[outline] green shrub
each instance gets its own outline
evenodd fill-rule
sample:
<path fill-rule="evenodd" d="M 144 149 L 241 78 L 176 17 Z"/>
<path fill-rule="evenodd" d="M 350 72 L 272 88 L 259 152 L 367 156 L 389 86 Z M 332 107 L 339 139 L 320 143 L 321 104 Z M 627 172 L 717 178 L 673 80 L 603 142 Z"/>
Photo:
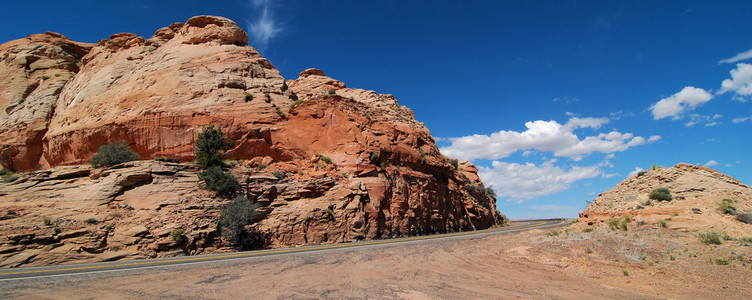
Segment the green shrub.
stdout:
<path fill-rule="evenodd" d="M 178 244 L 181 244 L 184 240 L 184 236 L 185 230 L 182 228 L 177 228 L 173 230 L 172 230 L 170 234 L 171 237 L 173 241 L 174 241 Z"/>
<path fill-rule="evenodd" d="M 546 233 L 547 236 L 557 236 L 561 233 L 560 232 L 554 229 L 555 230 L 552 230 Z"/>
<path fill-rule="evenodd" d="M 108 143 L 99 147 L 97 153 L 91 158 L 90 163 L 96 167 L 106 167 L 135 160 L 140 156 L 130 148 L 126 143 L 127 142 L 121 140 L 116 145 L 111 142 Z"/>
<path fill-rule="evenodd" d="M 458 159 L 451 158 L 450 160 L 449 158 L 449 163 L 455 168 L 453 169 L 458 169 L 458 163 L 459 163 Z"/>
<path fill-rule="evenodd" d="M 321 154 L 316 154 L 317 157 L 322 161 L 328 164 L 332 164 L 332 160 L 328 157 Z"/>
<path fill-rule="evenodd" d="M 743 213 L 738 213 L 736 216 L 738 221 L 742 222 L 746 224 L 752 224 L 752 212 L 747 212 Z"/>
<path fill-rule="evenodd" d="M 154 159 L 155 161 L 166 162 L 175 163 L 179 163 L 180 161 L 178 158 L 174 157 L 157 157 Z"/>
<path fill-rule="evenodd" d="M 661 187 L 661 188 L 654 189 L 654 190 L 650 192 L 649 197 L 651 199 L 657 200 L 660 201 L 671 201 L 672 197 L 669 189 Z"/>
<path fill-rule="evenodd" d="M 737 210 L 735 206 L 733 204 L 736 202 L 732 199 L 725 198 L 719 202 L 718 203 L 718 207 L 721 212 L 727 214 L 735 215 L 737 214 Z"/>
<path fill-rule="evenodd" d="M 245 226 L 251 223 L 252 220 L 257 217 L 258 213 L 255 211 L 259 206 L 243 196 L 239 196 L 232 199 L 221 211 L 218 221 L 218 226 L 222 236 L 237 247 L 242 246 L 242 238 L 246 233 Z"/>
<path fill-rule="evenodd" d="M 253 100 L 253 95 L 249 93 L 245 93 L 245 99 L 244 97 L 245 102 L 249 102 Z"/>
<path fill-rule="evenodd" d="M 280 170 L 277 170 L 273 172 L 273 176 L 274 176 L 279 179 L 282 179 L 286 177 L 286 173 Z"/>
<path fill-rule="evenodd" d="M 388 165 L 388 161 L 382 161 L 380 164 L 381 169 L 384 170 L 386 169 Z"/>
<path fill-rule="evenodd" d="M 304 100 L 302 99 L 298 99 L 300 100 L 297 100 L 290 104 L 290 109 L 292 109 L 300 105 Z"/>
<path fill-rule="evenodd" d="M 380 153 L 375 151 L 372 151 L 370 154 L 370 159 L 371 163 L 376 164 L 378 164 L 380 159 Z"/>
<path fill-rule="evenodd" d="M 50 78 L 49 76 L 45 75 L 44 74 L 41 78 L 43 79 L 41 80 L 46 80 Z"/>
<path fill-rule="evenodd" d="M 719 232 L 715 231 L 708 231 L 710 232 L 700 233 L 699 232 L 698 237 L 699 237 L 701 242 L 705 244 L 714 244 L 718 245 L 722 244 L 722 240 L 723 234 Z"/>
<path fill-rule="evenodd" d="M 746 236 L 739 239 L 739 242 L 741 246 L 752 246 L 752 236 Z"/>
<path fill-rule="evenodd" d="M 213 191 L 218 196 L 226 198 L 230 198 L 234 196 L 240 188 L 240 185 L 236 177 L 229 173 L 224 171 L 218 166 L 212 166 L 198 174 L 200 178 L 204 183 L 204 188 Z"/>
<path fill-rule="evenodd" d="M 10 183 L 8 182 L 13 182 L 19 178 L 21 177 L 17 174 L 11 171 L 3 169 L 4 170 L 0 170 L 0 178 L 1 178 L 3 182 Z"/>
<path fill-rule="evenodd" d="M 717 265 L 728 265 L 729 263 L 729 261 L 724 259 L 716 259 L 715 262 Z"/>
<path fill-rule="evenodd" d="M 97 224 L 98 222 L 98 220 L 94 218 L 89 218 L 84 221 L 87 224 Z"/>
<path fill-rule="evenodd" d="M 477 191 L 478 187 L 474 185 L 466 184 L 468 185 L 465 185 L 466 192 L 467 190 L 469 193 L 473 193 Z"/>
<path fill-rule="evenodd" d="M 275 109 L 275 111 L 278 115 L 279 116 L 284 119 L 286 119 L 286 114 L 282 111 L 281 110 L 279 107 L 274 104 L 272 105 Z"/>
<path fill-rule="evenodd" d="M 260 164 L 257 166 L 257 170 L 262 170 L 267 168 L 269 166 L 266 164 Z"/>
<path fill-rule="evenodd" d="M 629 276 L 629 273 L 627 269 L 626 268 L 621 271 L 623 271 L 623 275 L 625 276 Z"/>
<path fill-rule="evenodd" d="M 43 225 L 47 226 L 51 225 L 52 221 L 50 217 L 46 216 L 42 216 L 41 220 Z"/>
<path fill-rule="evenodd" d="M 371 114 L 367 112 L 365 115 L 365 117 L 368 118 L 366 119 L 370 121 L 371 119 Z"/>
<path fill-rule="evenodd" d="M 114 218 L 118 218 L 122 216 L 122 214 L 120 212 L 116 211 L 111 213 L 110 212 L 109 216 Z"/>
<path fill-rule="evenodd" d="M 215 129 L 213 125 L 209 125 L 202 130 L 198 135 L 196 143 L 195 156 L 196 154 L 196 161 L 200 168 L 205 169 L 214 166 L 221 166 L 223 165 L 221 152 L 232 147 L 233 143 L 225 139 L 220 129 Z"/>
<path fill-rule="evenodd" d="M 335 95 L 336 93 L 337 92 L 333 89 L 330 89 L 328 92 L 329 95 Z"/>

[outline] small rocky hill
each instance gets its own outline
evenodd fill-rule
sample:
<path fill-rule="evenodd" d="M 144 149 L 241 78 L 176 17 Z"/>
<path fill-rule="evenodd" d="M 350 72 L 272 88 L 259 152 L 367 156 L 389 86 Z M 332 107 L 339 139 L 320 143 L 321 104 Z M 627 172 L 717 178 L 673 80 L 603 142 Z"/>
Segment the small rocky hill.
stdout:
<path fill-rule="evenodd" d="M 658 220 L 668 220 L 672 228 L 693 232 L 714 229 L 741 236 L 752 231 L 752 226 L 738 221 L 734 215 L 725 213 L 719 209 L 719 203 L 725 199 L 731 199 L 736 210 L 741 213 L 752 211 L 752 188 L 729 176 L 709 168 L 682 163 L 669 168 L 660 168 L 641 172 L 621 182 L 611 190 L 601 194 L 580 213 L 580 222 L 594 224 L 615 216 L 621 216 L 626 214 L 651 224 Z M 667 188 L 672 196 L 672 201 L 660 201 L 649 198 L 650 192 L 659 188 Z"/>
<path fill-rule="evenodd" d="M 231 172 L 239 179 L 246 193 L 257 196 L 262 216 L 255 225 L 266 248 L 487 228 L 508 222 L 496 209 L 495 199 L 485 193 L 475 167 L 469 162 L 454 163 L 440 153 L 428 129 L 391 95 L 346 86 L 317 69 L 303 70 L 298 79 L 285 80 L 274 66 L 247 43 L 247 34 L 228 18 L 200 16 L 159 29 L 148 39 L 129 33 L 117 33 L 94 44 L 78 43 L 51 31 L 0 45 L 0 125 L 0 163 L 5 171 L 19 171 L 17 181 L 0 183 L 0 266 L 36 265 L 82 260 L 108 260 L 126 257 L 155 257 L 231 250 L 218 237 L 215 224 L 219 209 L 225 202 L 200 189 L 196 168 L 192 163 L 197 135 L 205 126 L 215 125 L 235 144 L 224 157 L 235 161 Z M 122 140 L 140 155 L 140 161 L 94 170 L 87 164 L 101 145 Z M 174 241 L 168 236 L 175 229 L 183 229 L 186 240 Z M 153 162 L 156 157 L 171 157 L 182 163 Z M 272 175 L 277 171 L 287 174 L 282 178 Z"/>

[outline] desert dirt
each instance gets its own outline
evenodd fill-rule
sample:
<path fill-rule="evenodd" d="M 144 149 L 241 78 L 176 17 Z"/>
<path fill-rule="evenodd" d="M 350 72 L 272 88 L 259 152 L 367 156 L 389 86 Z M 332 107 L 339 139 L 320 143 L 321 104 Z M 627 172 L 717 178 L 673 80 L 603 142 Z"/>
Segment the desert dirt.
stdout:
<path fill-rule="evenodd" d="M 156 269 L 4 282 L 0 282 L 0 298 L 55 299 L 65 298 L 230 299 L 354 298 L 403 299 L 606 299 L 748 299 L 752 290 L 747 279 L 752 273 L 752 248 L 739 245 L 739 241 L 727 240 L 721 245 L 704 245 L 692 233 L 646 224 L 638 226 L 634 220 L 627 231 L 612 231 L 604 224 L 589 226 L 582 223 L 555 229 L 539 229 L 522 232 L 372 247 L 257 258 L 226 262 Z M 727 265 L 716 264 L 717 259 L 727 260 Z M 595 228 L 587 233 L 583 228 Z"/>

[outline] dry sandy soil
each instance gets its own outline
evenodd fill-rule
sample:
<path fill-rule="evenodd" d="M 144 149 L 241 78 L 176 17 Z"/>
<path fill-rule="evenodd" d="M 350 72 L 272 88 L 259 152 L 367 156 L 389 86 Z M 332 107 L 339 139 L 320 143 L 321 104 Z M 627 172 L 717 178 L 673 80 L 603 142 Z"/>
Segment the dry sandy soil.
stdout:
<path fill-rule="evenodd" d="M 739 241 L 727 240 L 721 245 L 704 245 L 690 233 L 654 225 L 637 225 L 633 220 L 628 231 L 611 231 L 604 223 L 593 226 L 578 224 L 563 228 L 453 239 L 447 239 L 379 247 L 373 246 L 351 249 L 248 259 L 226 262 L 148 270 L 98 274 L 73 277 L 0 282 L 0 298 L 32 298 L 36 299 L 85 298 L 235 299 L 242 298 L 282 299 L 297 298 L 461 299 L 517 298 L 552 299 L 602 299 L 607 298 L 630 299 L 674 298 L 683 299 L 749 299 L 752 289 L 747 280 L 752 273 L 752 248 L 739 245 Z M 725 260 L 727 265 L 719 265 L 717 259 Z M 596 228 L 584 233 L 583 228 Z"/>

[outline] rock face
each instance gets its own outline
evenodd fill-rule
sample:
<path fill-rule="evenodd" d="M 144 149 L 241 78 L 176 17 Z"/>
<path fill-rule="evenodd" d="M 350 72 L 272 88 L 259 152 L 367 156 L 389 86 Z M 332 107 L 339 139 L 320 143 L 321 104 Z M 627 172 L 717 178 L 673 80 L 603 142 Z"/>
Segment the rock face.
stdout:
<path fill-rule="evenodd" d="M 35 168 L 39 164 L 43 149 L 42 139 L 46 132 L 60 92 L 79 70 L 81 64 L 80 60 L 94 45 L 74 42 L 62 35 L 50 31 L 0 45 L 0 107 L 0 164 L 5 169 L 27 170 Z"/>
<path fill-rule="evenodd" d="M 76 43 L 52 32 L 0 45 L 3 67 L 13 71 L 0 78 L 6 85 L 0 86 L 0 103 L 9 107 L 2 120 L 2 160 L 4 169 L 26 170 L 52 167 L 50 175 L 71 168 L 88 178 L 67 188 L 83 201 L 111 206 L 113 199 L 147 197 L 156 192 L 165 204 L 185 198 L 158 193 L 163 190 L 199 192 L 195 169 L 189 164 L 167 167 L 184 171 L 143 172 L 88 170 L 88 167 L 56 167 L 87 163 L 102 144 L 124 140 L 145 160 L 161 156 L 175 157 L 184 162 L 192 160 L 196 137 L 203 127 L 211 124 L 219 127 L 234 144 L 224 157 L 241 161 L 232 171 L 245 185 L 245 192 L 259 199 L 264 216 L 254 225 L 268 247 L 350 241 L 435 232 L 479 229 L 506 223 L 506 218 L 495 209 L 495 200 L 475 187 L 482 186 L 474 165 L 464 161 L 453 167 L 438 149 L 428 129 L 391 95 L 351 88 L 316 69 L 304 70 L 296 80 L 285 80 L 269 61 L 247 44 L 247 35 L 233 21 L 221 17 L 199 16 L 160 29 L 148 40 L 130 33 L 119 33 L 94 45 Z M 66 66 L 66 72 L 41 78 L 34 63 L 21 64 L 12 54 L 39 48 L 64 49 L 61 59 L 51 54 L 45 66 Z M 35 185 L 0 196 L 0 201 L 11 202 L 34 190 Z M 133 248 L 142 256 L 156 256 L 137 242 L 116 245 L 118 249 Z M 38 171 L 11 184 L 21 186 L 50 171 Z M 287 178 L 280 180 L 270 174 L 276 170 L 287 172 Z M 27 98 L 21 108 L 10 100 L 22 96 Z M 208 222 L 216 219 L 215 209 L 203 215 Z M 160 216 L 164 211 L 153 207 L 142 208 Z M 176 220 L 172 223 L 187 229 L 186 220 Z M 163 186 L 165 178 L 183 183 Z M 220 251 L 221 244 L 212 244 L 209 251 Z M 35 102 L 39 108 L 22 108 Z M 36 83 L 33 94 L 25 92 Z M 136 235 L 146 244 L 145 234 Z M 120 220 L 111 225 L 121 228 Z M 216 243 L 207 239 L 200 244 Z M 149 232 L 159 229 L 146 226 Z"/>
<path fill-rule="evenodd" d="M 724 199 L 732 199 L 736 208 L 741 212 L 752 212 L 752 188 L 729 176 L 709 168 L 681 163 L 669 168 L 662 168 L 642 172 L 623 181 L 611 190 L 601 194 L 580 213 L 580 221 L 588 223 L 596 223 L 611 217 L 626 214 L 643 218 L 649 223 L 656 220 L 671 220 L 671 226 L 691 231 L 695 231 L 713 228 L 732 233 L 747 234 L 752 226 L 738 221 L 735 217 L 719 210 L 718 203 Z M 650 192 L 658 188 L 668 188 L 673 198 L 671 201 L 660 201 L 648 199 Z"/>

